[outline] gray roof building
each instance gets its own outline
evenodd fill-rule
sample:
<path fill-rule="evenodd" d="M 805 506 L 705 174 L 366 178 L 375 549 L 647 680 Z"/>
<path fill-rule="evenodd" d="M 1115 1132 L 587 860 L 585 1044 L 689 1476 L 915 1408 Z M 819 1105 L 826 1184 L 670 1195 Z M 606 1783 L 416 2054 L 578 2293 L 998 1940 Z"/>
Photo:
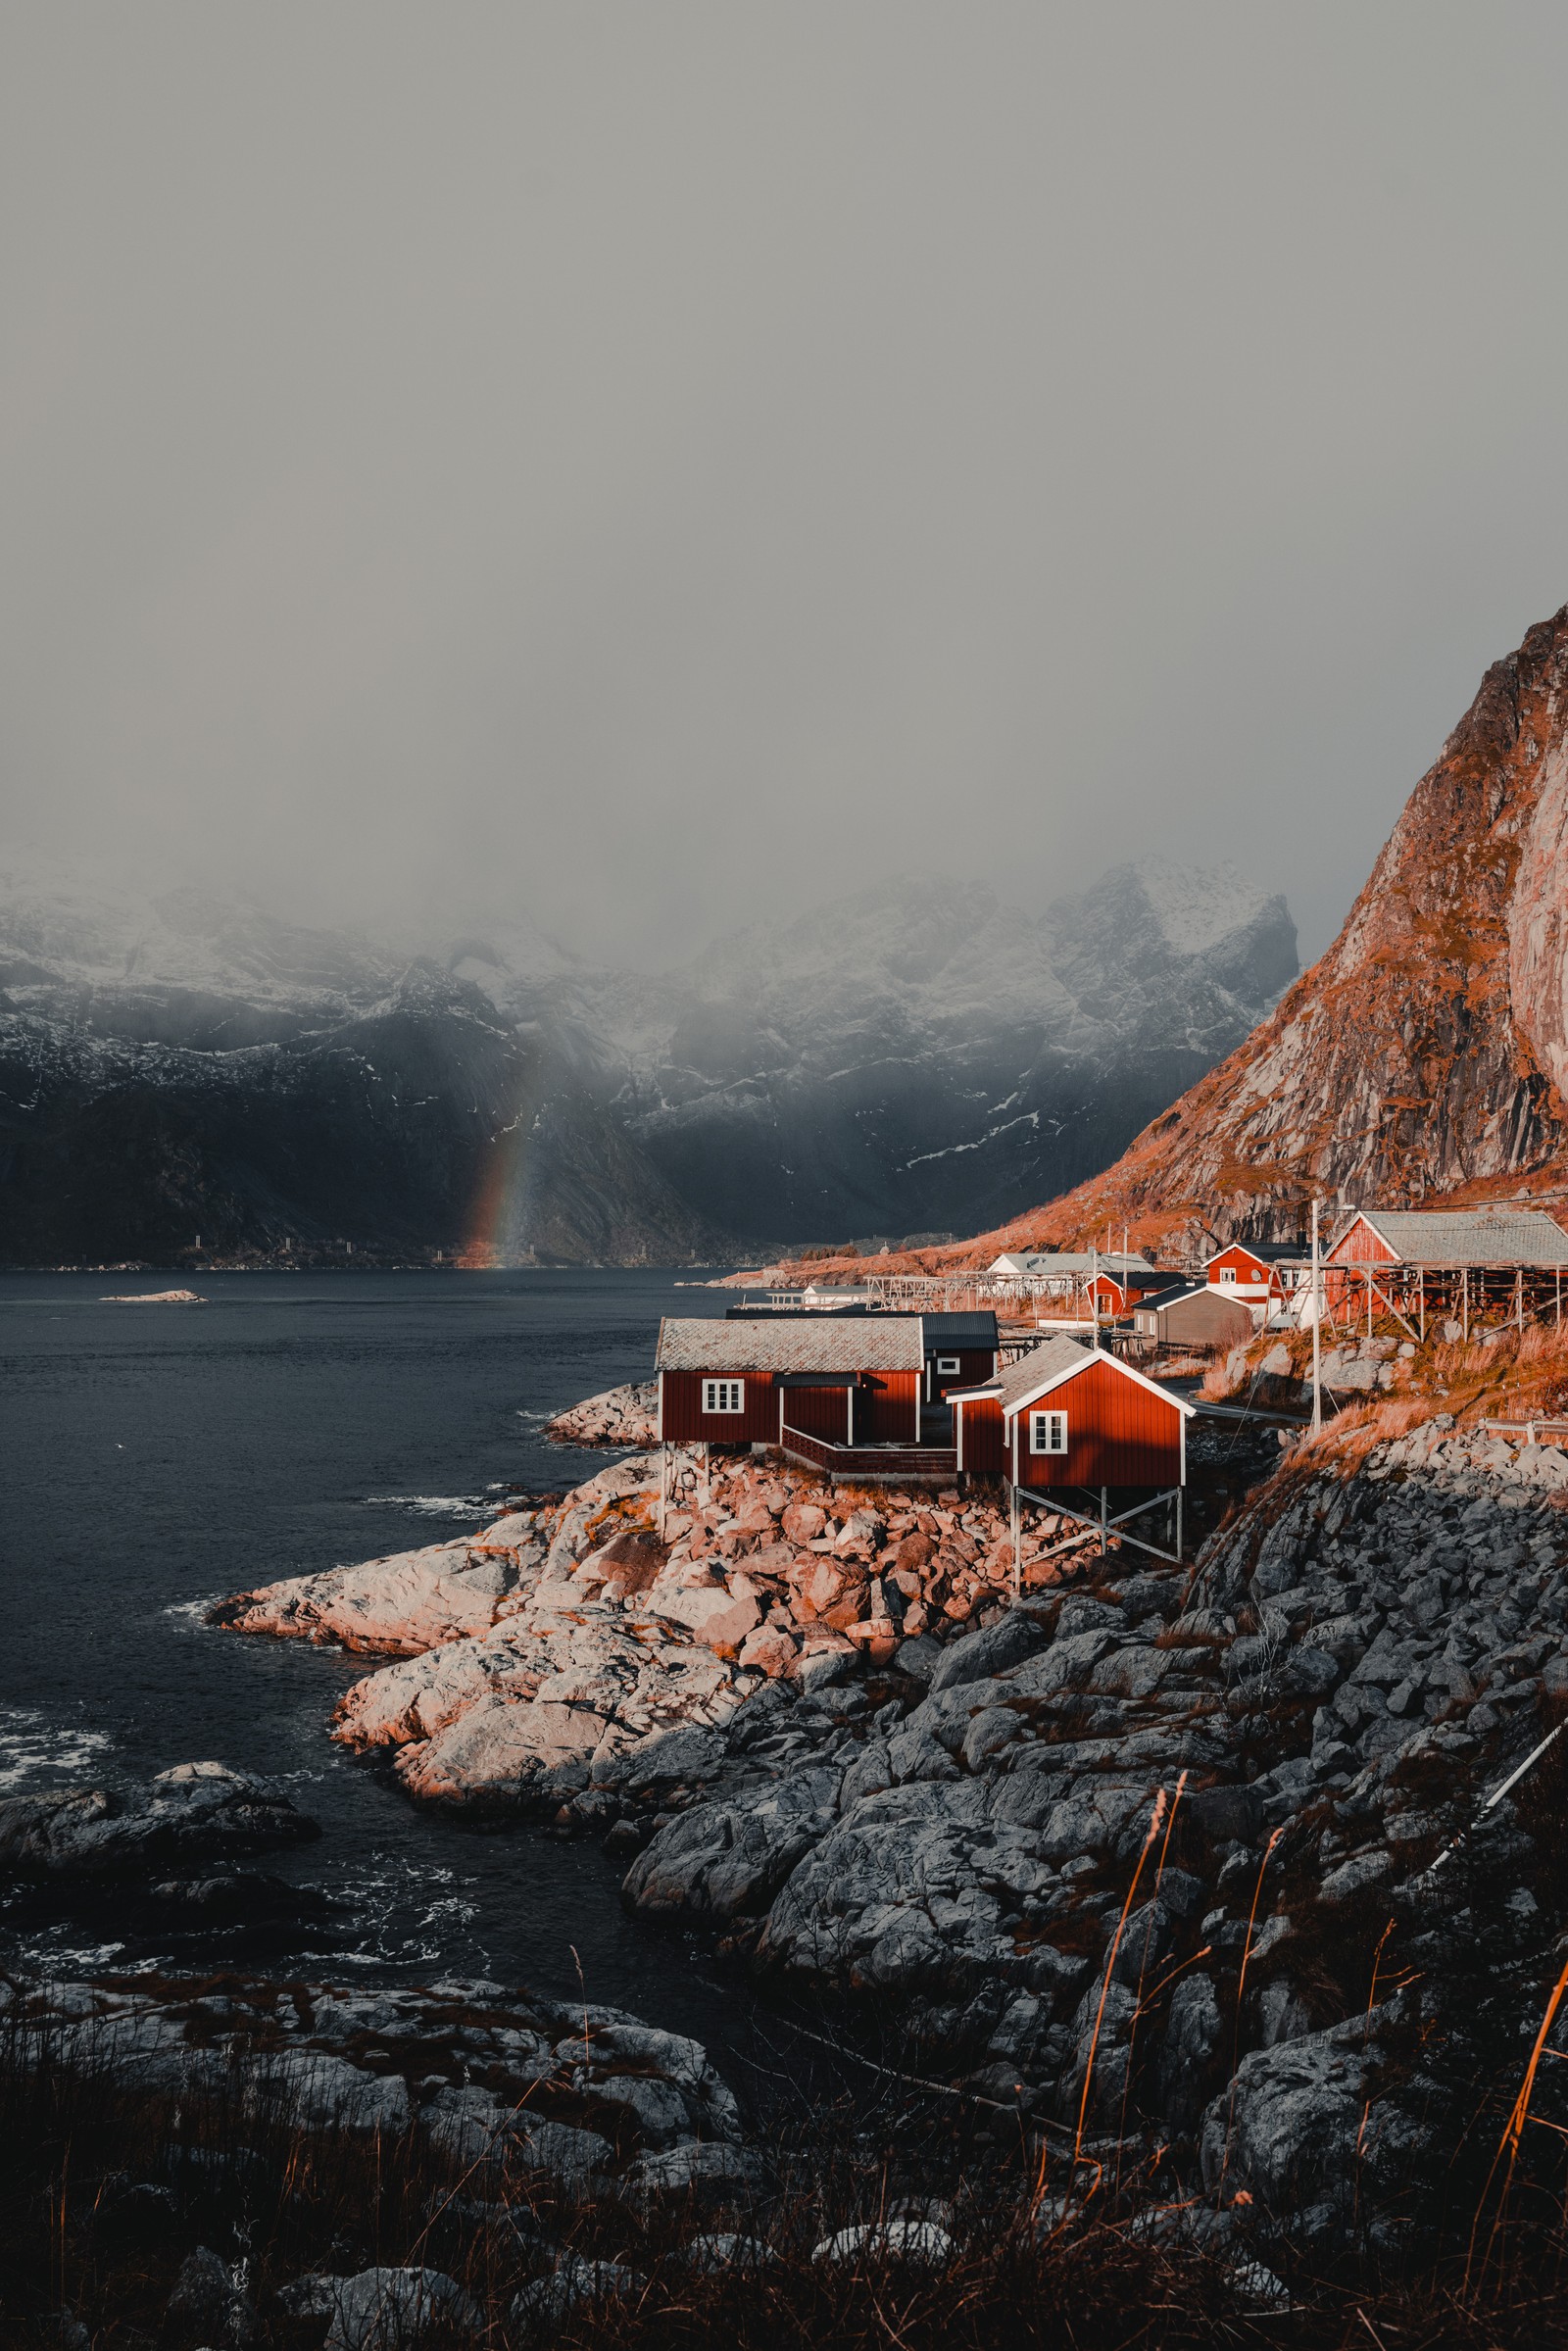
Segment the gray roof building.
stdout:
<path fill-rule="evenodd" d="M 1334 1259 L 1360 1222 L 1385 1244 L 1396 1263 L 1452 1267 L 1568 1267 L 1568 1234 L 1545 1212 L 1505 1205 L 1447 1211 L 1359 1208 L 1327 1252 Z"/>
<path fill-rule="evenodd" d="M 956 1393 L 963 1397 L 998 1396 L 1004 1416 L 1008 1416 L 1021 1404 L 1099 1359 L 1146 1389 L 1152 1391 L 1189 1414 L 1194 1408 L 1186 1398 L 1152 1381 L 1120 1358 L 1097 1347 L 1064 1334 L 1055 1334 L 1040 1342 L 993 1380 Z"/>
<path fill-rule="evenodd" d="M 864 1372 L 924 1370 L 921 1317 L 878 1315 L 851 1319 L 820 1316 L 742 1323 L 725 1320 L 666 1317 L 662 1320 L 656 1361 L 658 1370 L 737 1374 L 843 1373 L 852 1376 Z"/>

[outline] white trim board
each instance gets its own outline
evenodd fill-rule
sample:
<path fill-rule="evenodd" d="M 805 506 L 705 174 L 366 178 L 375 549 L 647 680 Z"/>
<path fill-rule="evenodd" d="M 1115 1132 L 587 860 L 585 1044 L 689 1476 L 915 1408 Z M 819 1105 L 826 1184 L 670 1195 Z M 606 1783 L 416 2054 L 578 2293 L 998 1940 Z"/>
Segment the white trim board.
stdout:
<path fill-rule="evenodd" d="M 1082 1363 L 1068 1366 L 1003 1406 L 1003 1420 L 1014 1419 L 1042 1396 L 1081 1376 L 1095 1362 L 1103 1362 L 1184 1415 L 1193 1417 L 1197 1410 L 1196 1405 L 1141 1372 L 1107 1350 L 1098 1346 L 1085 1351 Z"/>

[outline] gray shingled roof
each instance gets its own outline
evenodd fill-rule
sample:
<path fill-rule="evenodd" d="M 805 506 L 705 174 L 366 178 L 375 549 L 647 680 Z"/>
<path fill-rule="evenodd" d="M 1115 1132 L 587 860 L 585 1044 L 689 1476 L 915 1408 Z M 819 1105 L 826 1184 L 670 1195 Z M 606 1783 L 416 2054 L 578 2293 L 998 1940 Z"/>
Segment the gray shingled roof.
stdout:
<path fill-rule="evenodd" d="M 1135 1252 L 1127 1253 L 1104 1251 L 1063 1251 L 1059 1252 L 1006 1252 L 1019 1255 L 1031 1278 L 1089 1274 L 1096 1269 L 1111 1278 L 1118 1278 L 1122 1272 L 1147 1273 L 1153 1270 L 1149 1261 Z"/>
<path fill-rule="evenodd" d="M 1568 1236 L 1552 1218 L 1539 1211 L 1502 1206 L 1459 1211 L 1409 1211 L 1364 1208 L 1359 1212 L 1403 1261 L 1436 1265 L 1568 1267 Z"/>
<path fill-rule="evenodd" d="M 1090 1358 L 1090 1347 L 1065 1334 L 1056 1334 L 1039 1343 L 993 1380 L 955 1393 L 964 1395 L 998 1395 L 1005 1411 L 1016 1398 L 1060 1373 L 1080 1366 Z"/>
<path fill-rule="evenodd" d="M 1055 1334 L 1036 1346 L 1003 1371 L 1000 1386 L 1004 1413 L 1009 1411 L 1014 1403 L 1044 1382 L 1082 1365 L 1092 1351 L 1075 1339 L 1064 1334 Z"/>
<path fill-rule="evenodd" d="M 804 1318 L 773 1324 L 667 1317 L 662 1320 L 656 1362 L 660 1370 L 745 1374 L 838 1372 L 924 1371 L 921 1322 L 918 1316 L 878 1315 L 853 1319 Z"/>
<path fill-rule="evenodd" d="M 1065 1334 L 1055 1334 L 1040 1343 L 1003 1371 L 998 1379 L 956 1394 L 999 1396 L 1004 1415 L 1051 1381 L 1082 1367 L 1094 1354 L 1088 1346 Z M 1147 1385 L 1156 1388 L 1181 1409 L 1192 1413 L 1194 1406 L 1178 1393 L 1120 1363 L 1118 1357 L 1102 1356 Z"/>

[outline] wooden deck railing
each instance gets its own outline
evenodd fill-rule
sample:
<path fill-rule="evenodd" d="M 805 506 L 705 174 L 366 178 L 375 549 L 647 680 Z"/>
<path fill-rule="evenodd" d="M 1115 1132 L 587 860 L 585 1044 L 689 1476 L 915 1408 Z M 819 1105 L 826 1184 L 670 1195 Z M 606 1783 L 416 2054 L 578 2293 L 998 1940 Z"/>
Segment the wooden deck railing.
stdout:
<path fill-rule="evenodd" d="M 833 1444 L 785 1424 L 781 1431 L 781 1449 L 830 1477 L 856 1477 L 896 1481 L 906 1478 L 938 1478 L 957 1475 L 956 1448 L 898 1443 L 856 1446 Z"/>

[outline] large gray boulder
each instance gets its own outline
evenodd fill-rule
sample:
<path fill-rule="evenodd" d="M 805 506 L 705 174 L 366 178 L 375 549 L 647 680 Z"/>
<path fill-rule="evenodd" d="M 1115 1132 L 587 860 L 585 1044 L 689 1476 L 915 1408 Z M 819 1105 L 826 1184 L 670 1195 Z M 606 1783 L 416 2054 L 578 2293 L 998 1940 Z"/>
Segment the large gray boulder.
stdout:
<path fill-rule="evenodd" d="M 332 2314 L 323 2351 L 415 2351 L 427 2339 L 456 2332 L 477 2334 L 483 2327 L 482 2315 L 466 2291 L 445 2273 L 420 2267 L 376 2267 L 348 2278 L 327 2280 Z"/>
<path fill-rule="evenodd" d="M 1347 2227 L 1358 2202 L 1369 2207 L 1387 2190 L 1414 2135 L 1405 2120 L 1373 2084 L 1378 2036 L 1387 2012 L 1375 2010 L 1369 2016 L 1251 2052 L 1207 2109 L 1202 2122 L 1201 2160 L 1205 2185 L 1232 2198 L 1244 2188 L 1264 2217 L 1290 2220 L 1298 2233 L 1311 2240 L 1332 2238 Z"/>
<path fill-rule="evenodd" d="M 815 1770 L 760 1785 L 748 1800 L 710 1803 L 674 1817 L 654 1837 L 627 1873 L 622 1891 L 629 1906 L 654 1916 L 684 1914 L 720 1921 L 764 1908 L 801 1859 L 834 1825 L 840 1775 L 834 1770 Z"/>
<path fill-rule="evenodd" d="M 1011 1609 L 996 1623 L 968 1635 L 948 1647 L 930 1678 L 929 1689 L 934 1692 L 999 1674 L 1028 1658 L 1048 1643 L 1050 1634 L 1037 1615 L 1022 1609 Z"/>

